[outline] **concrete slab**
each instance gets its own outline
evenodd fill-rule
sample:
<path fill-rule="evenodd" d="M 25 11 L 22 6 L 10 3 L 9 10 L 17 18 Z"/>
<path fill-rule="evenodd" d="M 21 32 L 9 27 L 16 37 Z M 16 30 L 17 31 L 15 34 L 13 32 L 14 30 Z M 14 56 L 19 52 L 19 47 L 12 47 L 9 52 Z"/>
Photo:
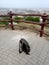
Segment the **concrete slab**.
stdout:
<path fill-rule="evenodd" d="M 44 37 L 40 37 L 36 34 L 28 31 L 22 31 L 16 30 L 18 31 L 6 30 L 1 30 L 0 33 L 0 65 L 49 65 L 49 41 L 43 38 Z M 20 54 L 19 53 L 18 51 L 19 47 L 19 40 L 22 38 L 24 38 L 29 42 L 31 49 L 30 55 L 26 55 L 24 52 Z"/>

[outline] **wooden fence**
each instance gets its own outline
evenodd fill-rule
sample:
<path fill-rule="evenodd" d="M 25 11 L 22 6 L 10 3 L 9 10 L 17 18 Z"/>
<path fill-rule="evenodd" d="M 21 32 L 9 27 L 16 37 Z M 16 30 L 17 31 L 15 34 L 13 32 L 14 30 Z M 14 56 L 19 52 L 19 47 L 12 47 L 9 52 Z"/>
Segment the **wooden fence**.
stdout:
<path fill-rule="evenodd" d="M 7 21 L 11 23 L 11 27 L 13 31 L 14 29 L 13 21 L 22 22 L 33 24 L 36 24 L 41 26 L 41 29 L 39 31 L 38 29 L 36 30 L 40 32 L 40 37 L 44 36 L 42 35 L 44 34 L 48 36 L 49 36 L 49 34 L 46 34 L 44 31 L 44 27 L 48 25 L 47 24 L 49 24 L 49 22 L 45 23 L 47 22 L 44 21 L 49 20 L 48 15 L 44 13 L 43 15 L 41 14 L 18 14 L 12 13 L 11 11 L 6 15 L 0 15 L 0 17 L 10 17 L 10 19 L 8 20 L 0 20 L 0 22 L 6 21 L 5 22 Z M 29 21 L 19 20 L 13 20 L 12 17 L 14 16 L 40 16 L 42 19 L 43 20 L 42 23 L 33 22 Z M 48 27 L 49 27 L 49 26 L 48 26 Z"/>

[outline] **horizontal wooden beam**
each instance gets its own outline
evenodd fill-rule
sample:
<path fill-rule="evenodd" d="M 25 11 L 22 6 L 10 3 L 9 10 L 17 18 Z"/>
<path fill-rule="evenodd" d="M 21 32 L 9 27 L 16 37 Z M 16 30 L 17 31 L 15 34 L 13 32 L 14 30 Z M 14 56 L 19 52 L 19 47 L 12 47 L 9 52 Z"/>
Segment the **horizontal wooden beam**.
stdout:
<path fill-rule="evenodd" d="M 9 17 L 11 15 L 0 15 L 0 17 Z"/>
<path fill-rule="evenodd" d="M 10 20 L 0 20 L 0 22 L 10 22 Z"/>

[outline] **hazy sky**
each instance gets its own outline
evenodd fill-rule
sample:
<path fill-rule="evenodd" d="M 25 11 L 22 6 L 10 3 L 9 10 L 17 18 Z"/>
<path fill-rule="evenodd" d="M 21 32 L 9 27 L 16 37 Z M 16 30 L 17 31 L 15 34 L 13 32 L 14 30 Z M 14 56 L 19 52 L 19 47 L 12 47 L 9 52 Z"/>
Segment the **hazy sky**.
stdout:
<path fill-rule="evenodd" d="M 0 0 L 0 8 L 4 7 L 5 8 L 49 8 L 49 0 Z"/>

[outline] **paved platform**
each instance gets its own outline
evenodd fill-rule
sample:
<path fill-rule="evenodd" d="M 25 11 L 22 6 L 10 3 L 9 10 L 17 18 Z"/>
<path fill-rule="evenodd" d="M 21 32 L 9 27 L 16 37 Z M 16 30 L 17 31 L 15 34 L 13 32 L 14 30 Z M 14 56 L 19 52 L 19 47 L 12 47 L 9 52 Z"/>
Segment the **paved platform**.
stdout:
<path fill-rule="evenodd" d="M 14 31 L 10 30 L 12 31 L 8 30 L 1 30 L 0 33 L 0 65 L 49 65 L 49 41 L 44 38 L 45 37 L 40 37 L 36 34 L 28 31 L 18 31 L 20 30 L 16 31 Z M 31 49 L 30 55 L 26 55 L 24 52 L 20 54 L 19 53 L 18 51 L 19 47 L 19 40 L 22 38 L 24 38 L 29 42 Z"/>

